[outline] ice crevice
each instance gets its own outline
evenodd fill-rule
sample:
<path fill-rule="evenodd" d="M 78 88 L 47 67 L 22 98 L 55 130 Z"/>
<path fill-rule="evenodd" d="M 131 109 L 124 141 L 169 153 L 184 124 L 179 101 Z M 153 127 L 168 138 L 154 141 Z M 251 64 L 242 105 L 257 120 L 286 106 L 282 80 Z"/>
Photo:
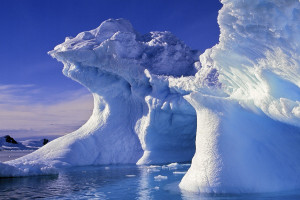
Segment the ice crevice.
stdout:
<path fill-rule="evenodd" d="M 41 168 L 47 173 L 53 168 L 97 164 L 152 164 L 193 161 L 191 166 L 179 185 L 183 192 L 217 193 L 270 192 L 299 189 L 300 181 L 300 50 L 300 4 L 298 0 L 281 0 L 277 1 L 265 0 L 222 0 L 223 7 L 219 12 L 218 21 L 221 33 L 219 43 L 201 54 L 196 50 L 192 50 L 170 32 L 151 32 L 143 35 L 134 30 L 129 22 L 123 19 L 110 19 L 105 21 L 96 29 L 83 32 L 73 38 L 69 37 L 48 54 L 64 64 L 63 74 L 88 88 L 94 96 L 94 108 L 92 116 L 81 128 L 51 142 L 44 147 L 26 156 L 0 165 L 0 176 L 13 176 L 13 171 L 17 171 L 18 176 L 42 173 Z"/>

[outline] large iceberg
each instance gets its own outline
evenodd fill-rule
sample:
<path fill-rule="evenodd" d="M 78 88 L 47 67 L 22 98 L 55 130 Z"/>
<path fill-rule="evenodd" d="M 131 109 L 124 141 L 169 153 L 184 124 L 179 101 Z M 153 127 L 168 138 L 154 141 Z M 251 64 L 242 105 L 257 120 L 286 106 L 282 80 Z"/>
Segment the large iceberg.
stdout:
<path fill-rule="evenodd" d="M 223 6 L 219 13 L 218 21 L 221 33 L 219 43 L 199 56 L 199 52 L 191 49 L 169 32 L 152 32 L 142 35 L 135 31 L 129 22 L 123 19 L 111 19 L 104 22 L 96 29 L 80 33 L 74 38 L 69 37 L 48 54 L 64 64 L 63 73 L 88 88 L 94 96 L 94 109 L 91 118 L 78 130 L 55 140 L 33 153 L 21 158 L 0 165 L 0 176 L 21 176 L 53 172 L 57 168 L 82 165 L 131 163 L 136 164 L 144 164 L 192 161 L 191 167 L 180 183 L 180 188 L 184 191 L 208 193 L 253 192 L 267 192 L 296 189 L 300 187 L 300 35 L 300 4 L 298 0 L 221 0 Z"/>
<path fill-rule="evenodd" d="M 128 21 L 123 19 L 109 19 L 104 22 L 96 29 L 80 33 L 74 38 L 67 37 L 65 42 L 57 46 L 49 54 L 64 64 L 63 73 L 67 76 L 87 87 L 94 96 L 94 108 L 92 116 L 80 129 L 55 140 L 30 155 L 6 163 L 24 171 L 24 175 L 36 174 L 31 166 L 40 165 L 56 168 L 84 165 L 111 164 L 120 164 L 125 163 L 142 164 L 190 161 L 195 153 L 196 113 L 193 108 L 183 97 L 186 93 L 179 92 L 170 89 L 168 81 L 169 77 L 187 77 L 195 75 L 199 66 L 198 58 L 199 52 L 191 49 L 169 32 L 153 32 L 143 35 L 136 32 Z M 0 172 L 1 177 L 7 175 Z"/>

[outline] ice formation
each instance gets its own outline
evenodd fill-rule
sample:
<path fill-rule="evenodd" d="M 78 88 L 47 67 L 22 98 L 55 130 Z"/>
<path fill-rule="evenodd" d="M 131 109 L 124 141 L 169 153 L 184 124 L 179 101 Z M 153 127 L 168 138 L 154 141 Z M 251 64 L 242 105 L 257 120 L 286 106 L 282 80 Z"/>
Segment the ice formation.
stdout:
<path fill-rule="evenodd" d="M 184 191 L 208 193 L 247 192 L 267 192 L 296 189 L 300 186 L 300 38 L 300 4 L 298 0 L 221 0 L 223 6 L 219 13 L 218 21 L 221 31 L 219 44 L 208 50 L 198 58 L 199 54 L 188 47 L 169 32 L 153 32 L 143 35 L 136 32 L 128 21 L 122 19 L 105 21 L 96 29 L 80 33 L 75 38 L 67 37 L 65 42 L 57 46 L 49 54 L 64 64 L 63 73 L 88 88 L 94 96 L 94 111 L 89 121 L 78 130 L 55 140 L 30 155 L 0 165 L 0 169 L 14 169 L 20 175 L 36 174 L 36 169 L 48 169 L 80 165 L 130 163 L 144 164 L 180 162 L 193 160 L 191 166 L 180 183 L 180 188 Z M 7 176 L 7 171 L 0 170 L 0 176 Z"/>
<path fill-rule="evenodd" d="M 203 88 L 185 97 L 197 111 L 197 125 L 196 152 L 190 169 L 181 182 L 180 187 L 185 190 L 196 192 L 220 193 L 225 192 L 267 192 L 297 189 L 300 185 L 300 78 L 300 36 L 300 4 L 298 0 L 255 0 L 251 1 L 227 0 L 222 0 L 223 6 L 219 13 L 218 20 L 220 27 L 220 42 L 200 56 L 202 68 L 195 76 L 200 82 L 206 79 L 206 70 L 216 71 L 216 85 L 220 85 L 221 92 L 204 91 Z"/>
<path fill-rule="evenodd" d="M 22 158 L 6 163 L 18 168 L 27 168 L 30 175 L 31 165 L 40 164 L 56 168 L 83 165 L 133 163 L 141 164 L 191 161 L 195 151 L 196 113 L 192 106 L 183 98 L 184 94 L 169 89 L 168 82 L 168 77 L 185 77 L 194 75 L 198 69 L 195 63 L 199 56 L 199 52 L 191 49 L 169 32 L 153 32 L 143 35 L 136 32 L 128 21 L 123 19 L 111 19 L 104 22 L 96 29 L 78 34 L 75 38 L 66 38 L 65 42 L 57 46 L 49 54 L 64 64 L 63 73 L 88 88 L 94 96 L 94 108 L 92 116 L 80 129 L 55 140 L 33 153 Z"/>

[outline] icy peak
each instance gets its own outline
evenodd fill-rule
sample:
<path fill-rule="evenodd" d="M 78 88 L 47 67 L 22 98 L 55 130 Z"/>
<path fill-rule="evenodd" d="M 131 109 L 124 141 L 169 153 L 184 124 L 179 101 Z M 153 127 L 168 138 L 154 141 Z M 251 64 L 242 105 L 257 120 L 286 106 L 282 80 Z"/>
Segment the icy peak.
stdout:
<path fill-rule="evenodd" d="M 94 29 L 95 38 L 96 37 L 102 38 L 100 39 L 102 40 L 108 39 L 111 37 L 116 33 L 119 32 L 129 32 L 133 33 L 135 32 L 133 28 L 131 23 L 128 20 L 120 18 L 121 19 L 110 19 L 106 20 L 103 22 L 101 24 L 98 28 Z"/>

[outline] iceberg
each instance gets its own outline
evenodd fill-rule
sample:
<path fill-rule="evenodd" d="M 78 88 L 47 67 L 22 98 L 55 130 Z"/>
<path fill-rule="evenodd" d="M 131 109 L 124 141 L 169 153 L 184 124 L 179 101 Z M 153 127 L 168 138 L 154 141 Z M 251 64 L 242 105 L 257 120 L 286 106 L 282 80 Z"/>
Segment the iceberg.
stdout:
<path fill-rule="evenodd" d="M 196 114 L 191 105 L 183 98 L 183 94 L 170 91 L 168 84 L 168 77 L 191 76 L 197 72 L 194 63 L 198 60 L 199 52 L 191 49 L 169 32 L 151 32 L 142 36 L 136 32 L 128 21 L 123 19 L 111 19 L 104 22 L 96 29 L 78 34 L 75 38 L 66 40 L 63 44 L 57 46 L 49 54 L 64 64 L 63 74 L 77 81 L 89 89 L 94 97 L 94 109 L 93 114 L 87 125 L 84 135 L 89 135 L 88 139 L 96 140 L 95 146 L 91 146 L 90 141 L 84 144 L 90 146 L 95 155 L 89 155 L 90 160 L 87 164 L 103 164 L 132 163 L 145 164 L 178 161 L 182 162 L 191 160 L 195 150 Z M 83 133 L 79 131 L 78 137 L 82 137 Z M 81 160 L 78 164 L 82 164 Z"/>
<path fill-rule="evenodd" d="M 94 98 L 94 109 L 91 117 L 83 126 L 76 131 L 66 135 L 51 142 L 44 147 L 26 156 L 6 163 L 18 169 L 26 168 L 29 174 L 33 164 L 42 164 L 46 166 L 57 168 L 86 165 L 115 164 L 150 164 L 172 162 L 185 162 L 191 160 L 195 152 L 196 122 L 196 113 L 192 106 L 182 97 L 186 94 L 169 88 L 168 77 L 191 77 L 197 72 L 199 52 L 191 49 L 169 32 L 153 32 L 143 35 L 136 32 L 128 21 L 123 19 L 110 19 L 105 21 L 96 29 L 80 33 L 74 38 L 67 37 L 64 43 L 57 46 L 49 54 L 64 64 L 63 74 L 88 88 Z"/>
<path fill-rule="evenodd" d="M 300 39 L 300 4 L 298 0 L 242 0 L 221 0 L 223 7 L 219 12 L 218 21 L 221 33 L 219 43 L 201 55 L 197 50 L 193 50 L 169 32 L 151 32 L 143 35 L 134 30 L 131 24 L 125 19 L 110 19 L 103 22 L 98 28 L 80 33 L 75 38 L 67 37 L 64 42 L 49 52 L 51 56 L 64 64 L 63 74 L 88 88 L 94 98 L 94 110 L 89 120 L 79 129 L 53 141 L 29 155 L 0 165 L 0 176 L 27 175 L 48 173 L 57 168 L 85 165 L 114 164 L 149 164 L 174 163 L 167 167 L 176 167 L 178 162 L 193 162 L 179 185 L 182 191 L 201 193 L 236 193 L 269 192 L 298 189 L 300 185 Z"/>
<path fill-rule="evenodd" d="M 207 92 L 202 88 L 184 97 L 192 104 L 197 113 L 197 124 L 196 151 L 191 167 L 180 183 L 180 188 L 186 191 L 205 193 L 231 193 L 270 192 L 296 189 L 300 187 L 300 117 L 299 113 L 300 107 L 300 48 L 300 28 L 299 24 L 300 16 L 300 4 L 298 0 L 281 0 L 277 1 L 265 0 L 244 1 L 232 0 L 222 0 L 223 6 L 219 12 L 218 21 L 221 31 L 219 44 L 207 50 L 200 57 L 202 67 L 195 75 L 200 85 L 207 77 L 206 70 L 215 71 L 217 83 L 214 91 Z"/>

